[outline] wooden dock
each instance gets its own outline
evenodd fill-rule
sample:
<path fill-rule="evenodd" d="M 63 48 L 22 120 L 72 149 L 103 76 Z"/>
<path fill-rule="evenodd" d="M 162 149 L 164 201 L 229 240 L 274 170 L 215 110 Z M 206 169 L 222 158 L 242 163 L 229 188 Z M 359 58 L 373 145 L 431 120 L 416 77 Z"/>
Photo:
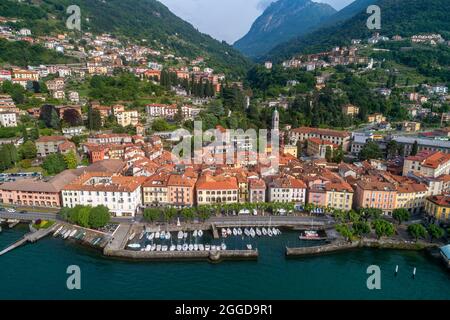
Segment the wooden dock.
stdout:
<path fill-rule="evenodd" d="M 0 256 L 1 256 L 19 247 L 28 242 L 33 243 L 34 243 L 41 239 L 45 237 L 55 230 L 56 227 L 60 227 L 57 225 L 47 229 L 41 229 L 35 232 L 32 232 L 27 234 L 22 238 L 6 248 L 4 250 L 0 251 Z"/>

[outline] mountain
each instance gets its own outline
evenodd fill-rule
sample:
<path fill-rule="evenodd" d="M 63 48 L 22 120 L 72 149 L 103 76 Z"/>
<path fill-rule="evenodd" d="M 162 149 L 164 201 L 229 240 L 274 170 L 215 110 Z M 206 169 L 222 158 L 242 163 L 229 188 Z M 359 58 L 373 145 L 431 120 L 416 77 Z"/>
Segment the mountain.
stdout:
<path fill-rule="evenodd" d="M 191 58 L 203 56 L 208 64 L 220 72 L 224 72 L 235 77 L 244 75 L 251 62 L 238 51 L 224 42 L 220 42 L 205 34 L 201 33 L 190 24 L 173 14 L 168 8 L 158 1 L 154 0 L 29 0 L 23 0 L 19 2 L 11 0 L 0 0 L 0 15 L 8 17 L 15 17 L 22 18 L 22 25 L 30 27 L 35 35 L 45 35 L 52 31 L 68 32 L 64 24 L 69 15 L 66 12 L 66 8 L 71 5 L 78 5 L 81 9 L 82 22 L 81 27 L 83 32 L 108 33 L 141 41 L 145 39 L 149 45 L 157 49 L 162 47 L 173 51 L 176 55 Z"/>
<path fill-rule="evenodd" d="M 445 38 L 450 38 L 450 20 L 447 13 L 450 12 L 450 1 L 446 0 L 378 0 L 371 3 L 380 6 L 381 10 L 381 27 L 380 34 L 387 36 L 392 36 L 398 34 L 402 36 L 410 36 L 419 33 L 441 33 Z M 366 25 L 367 20 L 369 16 L 364 9 L 352 17 L 344 21 L 340 21 L 330 26 L 325 26 L 310 33 L 296 38 L 279 45 L 271 50 L 266 56 L 260 59 L 270 59 L 277 62 L 290 58 L 298 54 L 317 52 L 330 49 L 333 46 L 350 44 L 351 39 L 365 39 L 369 37 L 373 34 L 373 30 L 369 30 Z"/>
<path fill-rule="evenodd" d="M 271 4 L 253 24 L 249 32 L 242 38 L 234 43 L 234 47 L 250 57 L 257 57 L 263 55 L 277 45 L 293 38 L 304 34 L 310 31 L 323 22 L 332 15 L 336 13 L 336 10 L 328 4 L 316 3 L 309 0 L 279 0 Z"/>

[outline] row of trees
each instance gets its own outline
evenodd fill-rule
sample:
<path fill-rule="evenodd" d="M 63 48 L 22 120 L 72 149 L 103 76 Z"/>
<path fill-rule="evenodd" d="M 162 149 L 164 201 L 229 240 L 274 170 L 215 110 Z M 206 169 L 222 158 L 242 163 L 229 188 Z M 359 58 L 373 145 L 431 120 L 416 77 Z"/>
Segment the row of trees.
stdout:
<path fill-rule="evenodd" d="M 144 210 L 144 219 L 151 222 L 161 221 L 162 220 L 169 223 L 176 218 L 182 218 L 187 221 L 191 221 L 195 219 L 205 220 L 214 215 L 227 215 L 238 214 L 243 210 L 247 210 L 247 213 L 253 214 L 253 210 L 255 210 L 259 213 L 264 212 L 269 212 L 275 215 L 279 215 L 282 211 L 288 214 L 295 212 L 295 203 L 235 203 L 233 204 L 201 205 L 197 207 L 178 209 L 168 207 L 162 208 L 148 208 Z"/>
<path fill-rule="evenodd" d="M 61 217 L 71 223 L 76 224 L 82 227 L 89 228 L 97 229 L 103 227 L 109 223 L 111 218 L 109 209 L 107 207 L 103 206 L 92 207 L 88 206 L 75 206 L 74 208 L 70 208 L 64 207 L 60 212 Z"/>

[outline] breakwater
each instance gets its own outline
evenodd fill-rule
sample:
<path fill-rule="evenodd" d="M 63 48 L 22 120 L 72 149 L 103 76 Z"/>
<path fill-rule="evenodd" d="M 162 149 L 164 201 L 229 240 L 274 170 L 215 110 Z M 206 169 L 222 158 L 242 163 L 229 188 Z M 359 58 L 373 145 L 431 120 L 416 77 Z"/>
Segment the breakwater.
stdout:
<path fill-rule="evenodd" d="M 388 239 L 384 240 L 366 239 L 360 239 L 362 240 L 350 242 L 336 241 L 332 243 L 320 246 L 308 247 L 286 247 L 286 256 L 290 257 L 314 255 L 343 251 L 360 248 L 371 248 L 403 250 L 409 250 L 418 251 L 438 247 L 438 245 L 434 244 L 419 242 L 410 242 Z"/>

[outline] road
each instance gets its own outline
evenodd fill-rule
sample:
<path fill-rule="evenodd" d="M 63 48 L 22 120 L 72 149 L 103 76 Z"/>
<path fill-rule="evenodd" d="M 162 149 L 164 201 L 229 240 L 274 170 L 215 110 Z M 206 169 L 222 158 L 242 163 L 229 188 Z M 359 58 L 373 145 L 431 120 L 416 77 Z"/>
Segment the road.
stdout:
<path fill-rule="evenodd" d="M 5 219 L 30 220 L 29 221 L 40 219 L 43 220 L 60 221 L 64 221 L 59 215 L 58 213 L 45 213 L 37 212 L 17 213 L 19 212 L 14 213 L 10 213 L 6 211 L 0 211 L 0 218 Z M 117 218 L 112 218 L 111 221 L 118 223 L 129 222 L 133 221 L 131 219 Z"/>
<path fill-rule="evenodd" d="M 235 224 L 243 225 L 247 224 L 251 225 L 258 224 L 271 224 L 275 225 L 279 224 L 286 225 L 313 225 L 319 226 L 330 225 L 335 222 L 331 219 L 326 217 L 315 217 L 293 216 L 231 216 L 227 217 L 213 217 L 208 220 L 208 222 L 213 223 L 218 226 L 222 225 Z"/>

